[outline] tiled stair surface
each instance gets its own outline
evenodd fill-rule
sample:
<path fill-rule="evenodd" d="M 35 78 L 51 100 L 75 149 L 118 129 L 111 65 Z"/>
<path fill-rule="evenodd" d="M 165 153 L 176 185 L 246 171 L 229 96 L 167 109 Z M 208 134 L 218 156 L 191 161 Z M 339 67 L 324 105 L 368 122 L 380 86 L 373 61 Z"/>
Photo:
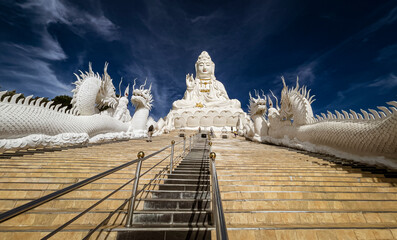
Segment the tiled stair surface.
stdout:
<path fill-rule="evenodd" d="M 341 239 L 397 239 L 397 173 L 385 169 L 371 167 L 328 156 L 276 146 L 250 142 L 240 137 L 225 139 L 213 139 L 213 151 L 217 153 L 216 163 L 218 177 L 227 226 L 230 239 Z"/>
<path fill-rule="evenodd" d="M 148 142 L 144 139 L 114 142 L 84 147 L 77 147 L 29 150 L 0 154 L 0 211 L 6 211 L 90 177 L 132 160 L 136 159 L 138 151 L 144 151 L 146 155 L 156 151 L 165 146 L 170 144 L 173 139 L 177 141 L 181 140 L 176 132 L 154 138 L 152 142 Z M 129 167 L 36 208 L 1 224 L 0 225 L 0 239 L 40 239 L 54 229 L 72 218 L 132 178 L 135 172 L 136 164 Z M 53 239 L 80 239 L 85 236 L 87 232 L 108 216 L 110 212 L 122 204 L 126 198 L 131 196 L 132 182 L 71 225 L 67 231 L 56 234 Z M 170 160 L 166 160 L 140 179 L 139 188 L 147 183 L 168 164 Z M 169 149 L 142 163 L 142 173 L 171 153 Z M 125 211 L 114 214 L 106 228 L 119 227 L 125 217 Z M 100 234 L 96 233 L 91 239 L 115 239 L 118 233 L 106 232 Z M 155 181 L 150 189 L 155 190 L 164 180 Z M 175 146 L 175 154 L 181 153 L 183 144 Z M 138 203 L 138 209 L 143 209 L 143 203 Z M 167 177 L 163 175 L 163 179 Z"/>
<path fill-rule="evenodd" d="M 238 137 L 225 139 L 213 138 L 213 150 L 217 153 L 216 164 L 224 211 L 230 239 L 397 239 L 397 182 L 395 173 L 349 162 L 339 159 L 281 147 L 250 142 Z M 5 211 L 136 158 L 137 152 L 143 150 L 148 154 L 168 145 L 172 139 L 178 139 L 176 132 L 155 138 L 151 144 L 142 139 L 104 144 L 81 148 L 56 149 L 51 151 L 25 151 L 0 155 L 0 211 Z M 158 236 L 151 239 L 201 238 L 209 238 L 208 232 L 211 228 L 212 220 L 209 210 L 210 202 L 208 179 L 202 172 L 208 171 L 208 164 L 198 159 L 188 157 L 186 162 L 179 164 L 173 174 L 166 173 L 139 197 L 134 225 L 144 239 L 148 239 L 145 231 L 149 223 L 158 228 Z M 0 239 L 39 239 L 127 181 L 135 172 L 135 165 L 73 192 L 4 223 L 0 224 Z M 58 233 L 53 239 L 80 239 L 131 194 L 132 183 L 80 219 L 65 232 Z M 115 214 L 103 232 L 94 234 L 91 239 L 116 239 L 118 232 L 109 230 L 123 229 L 126 213 L 122 211 Z M 163 163 L 140 180 L 140 187 L 151 180 L 168 162 Z M 143 163 L 142 172 L 169 154 L 169 150 L 164 153 Z M 159 229 L 171 223 L 174 229 L 166 237 Z M 196 174 L 197 161 L 199 161 L 200 174 Z M 190 231 L 186 232 L 186 220 L 191 223 L 187 226 Z"/>

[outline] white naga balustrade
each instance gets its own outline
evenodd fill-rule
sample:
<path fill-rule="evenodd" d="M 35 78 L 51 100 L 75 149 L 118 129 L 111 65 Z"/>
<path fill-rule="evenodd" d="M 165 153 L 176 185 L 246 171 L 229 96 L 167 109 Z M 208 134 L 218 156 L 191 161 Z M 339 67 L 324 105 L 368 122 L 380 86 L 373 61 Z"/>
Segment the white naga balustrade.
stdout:
<path fill-rule="evenodd" d="M 288 88 L 282 76 L 283 87 L 281 94 L 281 106 L 278 108 L 278 99 L 272 94 L 276 101 L 276 106 L 274 106 L 271 97 L 257 94 L 255 99 L 250 94 L 250 109 L 251 121 L 244 125 L 244 135 L 249 139 L 260 142 L 266 142 L 293 147 L 316 152 L 331 154 L 340 157 L 371 163 L 378 163 L 397 169 L 397 101 L 387 102 L 391 107 L 378 107 L 381 111 L 369 109 L 369 113 L 361 109 L 362 115 L 351 110 L 350 113 L 344 110 L 333 113 L 329 112 L 314 117 L 311 104 L 314 100 L 306 86 L 300 87 L 298 80 L 295 88 Z M 267 98 L 269 102 L 269 108 L 267 108 Z"/>
<path fill-rule="evenodd" d="M 107 72 L 107 64 L 105 64 L 104 73 L 101 78 L 98 73 L 94 73 L 89 63 L 89 71 L 84 73 L 80 71 L 80 75 L 76 75 L 77 79 L 72 102 L 73 108 L 65 112 L 66 107 L 60 109 L 60 105 L 54 106 L 51 102 L 43 103 L 41 99 L 31 101 L 32 96 L 16 101 L 21 94 L 3 98 L 0 102 L 0 152 L 10 149 L 17 149 L 35 147 L 64 146 L 115 140 L 136 138 L 146 136 L 148 117 L 152 104 L 151 89 L 144 89 L 144 85 L 138 89 L 134 89 L 131 100 L 135 107 L 135 113 L 132 119 L 127 108 L 128 100 L 128 87 L 122 97 L 116 97 L 112 80 Z M 109 107 L 106 111 L 99 112 L 101 107 Z M 0 92 L 0 98 L 7 92 Z"/>

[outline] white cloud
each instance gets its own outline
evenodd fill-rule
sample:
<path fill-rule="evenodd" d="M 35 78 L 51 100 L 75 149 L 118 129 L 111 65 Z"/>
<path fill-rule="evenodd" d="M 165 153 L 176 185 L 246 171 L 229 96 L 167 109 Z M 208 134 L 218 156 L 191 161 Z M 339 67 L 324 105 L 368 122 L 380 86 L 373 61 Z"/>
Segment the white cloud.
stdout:
<path fill-rule="evenodd" d="M 373 88 L 377 88 L 381 90 L 382 91 L 392 88 L 397 87 L 397 77 L 394 73 L 389 74 L 389 75 L 378 78 L 367 85 L 369 87 Z"/>
<path fill-rule="evenodd" d="M 31 0 L 18 5 L 33 15 L 32 21 L 39 25 L 47 26 L 51 23 L 61 23 L 69 26 L 73 32 L 81 36 L 82 36 L 87 32 L 95 32 L 107 40 L 111 41 L 119 38 L 116 25 L 107 18 L 104 15 L 100 8 L 90 9 L 94 12 L 98 12 L 95 15 L 90 12 L 80 10 L 69 3 L 59 0 Z"/>
<path fill-rule="evenodd" d="M 69 94 L 73 86 L 69 83 L 64 83 L 52 69 L 50 64 L 56 61 L 66 60 L 68 57 L 55 37 L 51 35 L 48 29 L 51 24 L 56 23 L 67 25 L 69 29 L 83 38 L 88 33 L 95 33 L 108 41 L 112 41 L 118 39 L 117 26 L 105 17 L 100 7 L 96 6 L 89 12 L 78 9 L 71 4 L 58 0 L 30 0 L 20 4 L 13 3 L 15 7 L 22 10 L 15 12 L 29 21 L 32 38 L 40 40 L 29 43 L 22 43 L 18 44 L 9 42 L 0 42 L 0 62 L 2 66 L 0 73 L 2 89 L 16 89 L 27 94 L 33 94 L 52 97 L 61 94 Z M 79 65 L 84 61 L 85 53 L 83 53 L 78 56 Z"/>
<path fill-rule="evenodd" d="M 315 69 L 317 65 L 317 61 L 313 61 L 308 63 L 303 64 L 288 72 L 284 74 L 285 77 L 287 81 L 291 81 L 292 78 L 294 83 L 295 83 L 297 77 L 299 77 L 299 81 L 301 84 L 305 84 L 305 85 L 313 83 L 315 79 Z"/>
<path fill-rule="evenodd" d="M 386 47 L 380 50 L 378 56 L 375 60 L 378 61 L 393 59 L 397 57 L 397 44 L 395 44 Z"/>
<path fill-rule="evenodd" d="M 42 57 L 37 57 L 37 51 L 40 51 L 40 48 L 9 43 L 0 43 L 0 49 L 7 49 L 7 54 L 0 54 L 0 63 L 2 66 L 0 69 L 0 76 L 4 82 L 1 84 L 3 89 L 8 89 L 9 90 L 16 89 L 25 93 L 51 97 L 61 94 L 66 94 L 72 90 L 72 85 L 66 84 L 59 80 L 51 68 L 49 63 L 44 60 L 51 58 L 61 59 L 65 57 L 62 53 L 58 53 L 56 49 L 47 49 L 47 52 L 43 55 L 39 55 Z"/>
<path fill-rule="evenodd" d="M 390 73 L 390 74 L 376 78 L 375 80 L 364 82 L 360 82 L 353 84 L 348 88 L 337 92 L 337 98 L 336 98 L 326 106 L 321 109 L 323 111 L 335 108 L 335 106 L 339 106 L 340 108 L 344 108 L 347 106 L 351 106 L 356 103 L 361 101 L 360 98 L 366 98 L 370 95 L 382 95 L 390 91 L 395 91 L 397 84 L 397 77 L 394 73 Z M 350 96 L 356 96 L 353 98 Z"/>
<path fill-rule="evenodd" d="M 397 19 L 397 7 L 395 7 L 391 9 L 388 14 L 364 29 L 364 30 L 359 33 L 359 35 L 364 36 L 377 31 L 384 26 L 387 25 L 394 23 Z"/>

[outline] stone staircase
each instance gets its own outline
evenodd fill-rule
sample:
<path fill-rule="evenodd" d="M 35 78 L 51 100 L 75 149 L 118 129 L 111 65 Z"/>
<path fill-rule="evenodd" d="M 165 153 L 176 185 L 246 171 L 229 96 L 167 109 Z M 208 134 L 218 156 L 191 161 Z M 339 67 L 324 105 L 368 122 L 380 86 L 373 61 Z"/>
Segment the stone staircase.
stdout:
<path fill-rule="evenodd" d="M 323 155 L 276 146 L 249 142 L 242 138 L 214 138 L 212 150 L 217 153 L 216 164 L 223 206 L 230 239 L 380 239 L 397 239 L 397 183 L 396 172 Z M 204 149 L 204 139 L 201 139 L 188 155 L 176 167 L 172 173 L 166 172 L 139 197 L 134 216 L 134 229 L 125 229 L 125 209 L 120 211 L 90 239 L 210 239 L 213 221 L 210 211 L 208 160 L 202 156 L 209 156 Z M 152 144 L 141 139 L 77 148 L 27 150 L 0 155 L 0 211 L 5 211 L 55 191 L 136 158 L 137 152 L 142 150 L 149 154 L 178 139 L 177 133 L 153 138 Z M 0 239 L 40 239 L 124 183 L 134 175 L 136 166 L 134 165 L 10 220 L 0 224 Z M 132 184 L 127 186 L 63 231 L 55 235 L 53 239 L 81 239 L 112 211 L 131 195 Z M 138 190 L 152 179 L 170 162 L 165 161 L 140 179 Z M 141 173 L 146 171 L 171 152 L 167 151 L 143 163 Z"/>
<path fill-rule="evenodd" d="M 143 196 L 138 200 L 143 203 L 143 209 L 134 211 L 132 228 L 119 228 L 112 230 L 118 232 L 118 239 L 131 239 L 135 240 L 142 239 L 211 239 L 212 214 L 210 210 L 211 203 L 209 163 L 208 152 L 205 148 L 206 139 L 199 139 L 191 151 L 178 165 L 172 173 L 167 174 L 160 185 L 153 186 L 154 190 L 147 190 Z"/>
<path fill-rule="evenodd" d="M 0 212 L 6 211 L 61 189 L 127 162 L 137 158 L 137 152 L 143 150 L 147 155 L 171 143 L 171 139 L 181 140 L 175 132 L 155 138 L 150 143 L 142 139 L 93 145 L 86 147 L 69 147 L 49 149 L 32 149 L 0 154 Z M 43 205 L 0 224 L 0 239 L 41 239 L 55 229 L 86 209 L 133 177 L 135 173 L 136 165 L 133 165 Z M 132 183 L 125 187 L 68 227 L 63 231 L 56 234 L 53 239 L 82 239 L 87 233 L 104 219 L 115 209 L 123 203 L 125 199 L 131 196 Z M 101 228 L 105 231 L 95 233 L 91 239 L 114 239 L 118 236 L 116 232 L 106 230 L 124 226 L 125 218 L 125 209 L 116 213 L 110 220 L 107 225 Z M 140 189 L 155 177 L 170 161 L 164 161 L 140 179 L 138 188 Z M 169 149 L 143 162 L 141 172 L 145 172 L 162 159 L 171 153 Z M 175 146 L 175 153 L 180 154 L 182 150 L 182 144 Z M 164 182 L 160 178 L 158 184 Z M 138 209 L 143 207 L 138 204 Z M 153 185 L 155 189 L 159 185 Z"/>
<path fill-rule="evenodd" d="M 337 158 L 283 147 L 250 142 L 242 138 L 236 138 L 222 139 L 213 139 L 213 151 L 217 153 L 216 166 L 227 226 L 230 239 L 319 239 L 397 239 L 397 173 L 380 167 L 374 167 Z"/>

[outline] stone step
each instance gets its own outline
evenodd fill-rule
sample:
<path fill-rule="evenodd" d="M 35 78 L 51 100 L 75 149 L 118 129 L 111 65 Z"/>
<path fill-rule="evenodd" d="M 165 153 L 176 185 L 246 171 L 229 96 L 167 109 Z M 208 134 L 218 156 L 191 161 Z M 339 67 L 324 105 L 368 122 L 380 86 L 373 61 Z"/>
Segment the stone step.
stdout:
<path fill-rule="evenodd" d="M 228 225 L 229 240 L 240 239 L 312 239 L 317 240 L 330 239 L 352 240 L 361 239 L 397 239 L 393 236 L 397 236 L 397 229 L 390 229 L 380 226 L 376 226 L 369 228 L 363 228 L 359 226 L 343 227 L 343 226 L 336 228 L 320 226 L 295 225 L 285 226 L 277 226 L 273 227 L 271 226 L 255 227 L 251 228 L 247 225 L 241 226 Z"/>
<path fill-rule="evenodd" d="M 191 167 L 198 168 L 202 167 L 204 168 L 209 167 L 209 163 L 203 163 L 183 162 L 183 161 L 177 166 L 180 167 Z"/>
<path fill-rule="evenodd" d="M 348 186 L 344 185 L 319 186 L 301 185 L 295 184 L 297 185 L 284 185 L 280 184 L 276 185 L 262 185 L 258 183 L 258 185 L 222 185 L 222 188 L 225 192 L 230 191 L 241 191 L 239 190 L 248 191 L 294 191 L 294 192 L 298 191 L 321 192 L 353 192 L 351 193 L 358 192 L 365 193 L 369 192 L 390 193 L 397 193 L 397 188 L 390 186 Z"/>
<path fill-rule="evenodd" d="M 385 178 L 383 174 L 360 173 L 350 173 L 328 172 L 297 172 L 293 171 L 289 172 L 258 172 L 247 170 L 248 171 L 236 172 L 231 173 L 230 171 L 218 171 L 218 168 L 217 171 L 218 172 L 224 176 L 237 176 L 235 177 L 244 176 L 250 176 L 254 177 L 259 176 L 270 176 L 279 177 L 290 176 L 294 177 L 295 176 L 318 177 L 333 177 L 337 178 L 341 177 L 356 178 L 373 178 L 375 177 L 379 179 Z"/>
<path fill-rule="evenodd" d="M 139 199 L 143 201 L 144 201 L 144 207 L 142 207 L 146 210 L 201 210 L 210 209 L 210 207 L 211 203 L 209 199 L 167 199 L 159 198 L 157 199 Z"/>
<path fill-rule="evenodd" d="M 200 167 L 192 166 L 183 166 L 179 165 L 175 170 L 182 170 L 180 171 L 184 170 L 188 171 L 189 170 L 194 170 L 205 171 L 209 171 L 209 167 L 207 166 L 198 166 Z"/>
<path fill-rule="evenodd" d="M 206 184 L 200 183 L 200 185 L 194 184 L 186 184 L 182 182 L 177 182 L 179 183 L 169 184 L 171 183 L 165 184 L 161 184 L 157 185 L 158 187 L 159 190 L 172 190 L 191 191 L 208 191 L 210 190 L 210 186 Z M 155 186 L 157 186 L 156 185 L 152 185 Z"/>
<path fill-rule="evenodd" d="M 133 221 L 135 225 L 139 223 L 147 225 L 154 224 L 167 224 L 171 225 L 176 224 L 182 224 L 186 226 L 207 226 L 212 223 L 212 213 L 207 211 L 158 211 L 160 210 L 153 211 L 149 211 L 146 210 L 142 211 L 135 211 L 133 217 Z"/>
<path fill-rule="evenodd" d="M 72 210 L 75 209 L 87 208 L 91 206 L 102 198 L 70 198 L 72 199 L 64 198 L 59 198 L 35 208 L 37 210 L 50 210 L 61 211 L 64 209 Z M 36 199 L 35 197 L 30 199 L 0 199 L 0 210 L 5 211 L 19 206 L 27 203 Z M 110 198 L 98 205 L 99 208 L 106 209 L 115 209 L 119 207 L 125 200 L 125 198 L 116 199 Z"/>
<path fill-rule="evenodd" d="M 305 224 L 310 225 L 315 224 L 320 225 L 335 224 L 333 225 L 342 224 L 350 224 L 361 223 L 362 228 L 369 224 L 387 224 L 396 228 L 397 228 L 397 211 L 391 212 L 372 212 L 350 211 L 334 211 L 336 210 L 327 211 L 272 211 L 274 210 L 268 212 L 254 211 L 243 212 L 239 211 L 235 213 L 225 212 L 226 223 L 229 225 L 243 225 L 248 223 L 259 226 L 264 224 L 268 225 L 279 224 L 288 224 L 295 225 Z"/>
<path fill-rule="evenodd" d="M 60 226 L 36 226 L 24 227 L 14 226 L 12 227 L 4 227 L 0 228 L 0 239 L 13 239 L 17 240 L 22 239 L 37 240 L 41 239 Z M 80 224 L 78 225 L 71 225 L 65 228 L 65 230 L 58 233 L 51 238 L 53 239 L 83 239 L 87 234 L 90 230 L 96 227 L 96 225 L 84 225 Z M 103 231 L 98 231 L 93 234 L 90 239 L 116 239 L 117 235 L 117 232 L 110 232 L 109 230 L 113 228 L 120 228 L 124 226 L 118 225 L 107 225 L 99 229 Z"/>
<path fill-rule="evenodd" d="M 162 198 L 173 199 L 210 199 L 211 197 L 211 192 L 209 191 L 189 191 L 171 190 L 165 191 L 167 190 L 149 190 L 144 192 L 150 194 L 152 199 Z"/>
<path fill-rule="evenodd" d="M 321 176 L 251 176 L 248 174 L 246 175 L 237 175 L 239 176 L 224 175 L 218 176 L 218 181 L 227 180 L 233 180 L 237 181 L 242 180 L 262 180 L 267 181 L 271 180 L 290 181 L 316 181 L 339 182 L 377 182 L 381 181 L 387 183 L 397 183 L 397 179 L 391 178 L 361 177 L 359 178 L 355 177 Z"/>
<path fill-rule="evenodd" d="M 208 179 L 189 179 L 178 179 L 175 178 L 171 179 L 164 179 L 164 184 L 193 184 L 204 185 L 209 184 L 210 180 Z"/>
<path fill-rule="evenodd" d="M 86 209 L 77 209 L 73 210 L 65 209 L 61 209 L 57 211 L 52 209 L 47 210 L 35 210 L 29 211 L 23 214 L 4 222 L 0 224 L 0 231 L 5 227 L 15 226 L 26 227 L 36 227 L 40 226 L 42 227 L 59 226 L 63 224 L 85 210 Z M 98 224 L 104 219 L 109 216 L 113 209 L 109 210 L 97 210 L 97 209 L 87 213 L 73 223 L 74 226 L 90 224 L 93 225 Z M 125 219 L 126 211 L 119 211 L 110 218 L 109 223 L 116 224 L 122 224 L 124 217 Z"/>
<path fill-rule="evenodd" d="M 346 200 L 342 199 L 326 200 L 314 199 L 310 200 L 292 199 L 287 200 L 285 199 L 274 199 L 270 200 L 266 199 L 222 199 L 222 203 L 225 210 L 226 211 L 236 210 L 240 209 L 253 210 L 260 210 L 283 209 L 283 210 L 294 209 L 313 211 L 326 209 L 339 210 L 362 210 L 364 209 L 368 211 L 396 211 L 397 201 L 383 200 Z"/>
<path fill-rule="evenodd" d="M 210 176 L 209 174 L 186 174 L 174 172 L 171 174 L 167 174 L 168 179 L 180 179 L 199 180 L 209 180 Z"/>
<path fill-rule="evenodd" d="M 209 170 L 205 170 L 197 169 L 198 170 L 192 169 L 187 170 L 183 169 L 178 169 L 178 168 L 174 170 L 173 169 L 173 173 L 178 174 L 199 174 L 201 175 L 206 174 L 210 174 Z"/>
<path fill-rule="evenodd" d="M 187 228 L 189 227 L 167 228 L 162 228 L 161 226 L 157 228 L 138 228 L 139 226 L 132 229 L 133 230 L 125 229 L 116 229 L 113 231 L 118 231 L 117 240 L 144 240 L 151 239 L 174 240 L 211 240 L 211 229 L 204 227 L 193 227 Z"/>
<path fill-rule="evenodd" d="M 276 199 L 301 199 L 302 201 L 308 199 L 318 199 L 327 200 L 331 199 L 346 200 L 360 200 L 364 199 L 379 200 L 397 200 L 397 193 L 366 193 L 344 192 L 339 193 L 337 192 L 329 192 L 331 193 L 323 192 L 306 192 L 278 191 L 235 191 L 227 192 L 223 191 L 221 194 L 221 199 L 237 199 L 235 198 L 244 199 L 269 199 L 267 200 Z"/>
<path fill-rule="evenodd" d="M 267 185 L 272 186 L 276 185 L 281 186 L 279 185 L 288 186 L 292 186 L 296 185 L 301 186 L 303 185 L 315 187 L 320 186 L 340 186 L 342 185 L 346 187 L 348 186 L 357 187 L 355 186 L 362 187 L 368 187 L 366 186 L 375 187 L 393 187 L 394 183 L 370 182 L 360 182 L 359 180 L 355 181 L 302 181 L 298 179 L 291 180 L 273 180 L 275 179 L 267 180 L 227 180 L 223 179 L 223 180 L 218 179 L 219 183 L 221 186 L 225 185 L 229 186 L 238 185 L 242 186 L 247 185 L 254 185 L 263 186 Z"/>

